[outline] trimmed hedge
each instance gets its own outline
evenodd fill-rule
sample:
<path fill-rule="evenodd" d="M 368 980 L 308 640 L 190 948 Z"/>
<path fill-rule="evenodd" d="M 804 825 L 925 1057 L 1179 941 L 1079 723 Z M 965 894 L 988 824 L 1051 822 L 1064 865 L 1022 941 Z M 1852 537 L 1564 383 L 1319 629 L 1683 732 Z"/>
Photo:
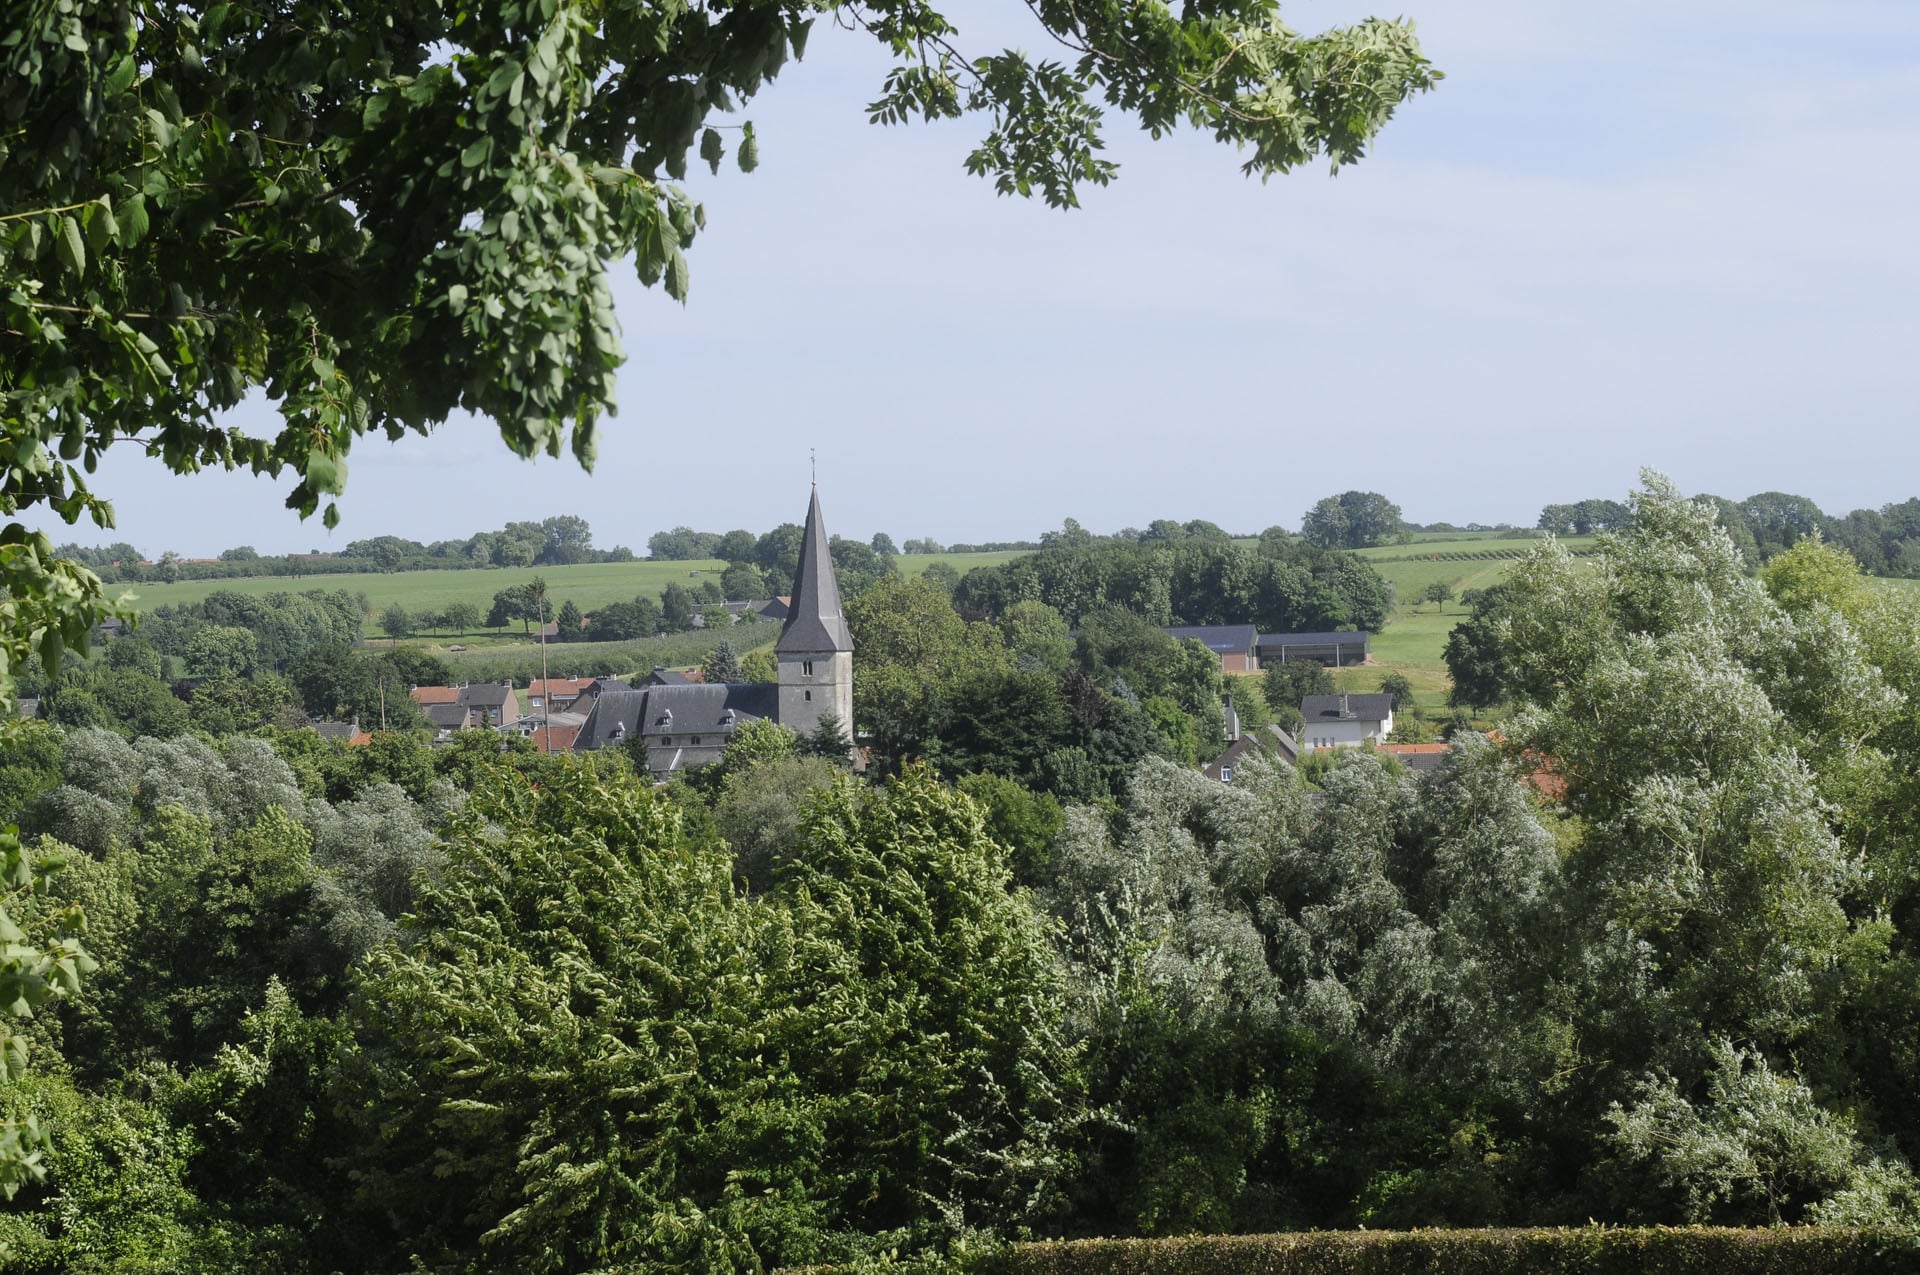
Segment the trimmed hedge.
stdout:
<path fill-rule="evenodd" d="M 1578 1229 L 1441 1230 L 1406 1232 L 1337 1232 L 1060 1242 L 1019 1245 L 985 1260 L 977 1269 L 988 1275 L 1676 1275 L 1920 1275 L 1920 1239 L 1914 1233 L 1827 1228 L 1595 1228 Z"/>

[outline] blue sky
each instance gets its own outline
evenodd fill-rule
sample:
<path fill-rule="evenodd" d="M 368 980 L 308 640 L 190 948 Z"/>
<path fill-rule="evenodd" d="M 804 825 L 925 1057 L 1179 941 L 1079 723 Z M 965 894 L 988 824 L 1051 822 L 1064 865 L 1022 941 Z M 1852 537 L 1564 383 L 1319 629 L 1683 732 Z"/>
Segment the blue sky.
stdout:
<path fill-rule="evenodd" d="M 483 421 L 453 421 L 431 438 L 359 445 L 336 532 L 281 509 L 286 483 L 217 474 L 174 479 L 140 456 L 110 457 L 95 483 L 120 512 L 112 537 L 77 527 L 72 537 L 203 556 L 242 542 L 266 551 L 325 548 L 388 532 L 428 541 L 566 511 L 588 518 L 598 544 L 642 545 L 661 527 L 761 530 L 804 513 L 808 448 L 817 449 L 827 520 L 837 534 L 972 540 L 1028 538 L 1072 515 L 1095 530 L 1201 516 L 1238 531 L 1293 525 L 1318 497 L 1354 487 L 1383 491 L 1413 519 L 1531 523 L 1544 503 L 1627 493 L 1645 465 L 1698 492 L 1795 491 L 1835 512 L 1920 495 L 1912 442 L 1919 400 L 1920 7 L 1909 0 L 1837 0 L 1819 5 L 1695 0 L 1572 6 L 1513 0 L 1406 0 L 1447 81 L 1403 110 L 1366 161 L 1333 179 L 1317 167 L 1263 184 L 1240 177 L 1236 155 L 1193 133 L 1153 143 L 1114 118 L 1109 139 L 1122 176 L 1071 214 L 1001 197 L 960 168 L 980 123 L 881 130 L 864 118 L 887 64 L 862 36 L 824 28 L 749 112 L 761 139 L 761 169 L 689 181 L 708 209 L 684 308 L 624 277 L 615 282 L 629 360 L 593 476 L 567 462 L 514 460 Z M 1041 43 L 1022 6 L 979 1 L 954 10 L 968 48 Z M 1366 16 L 1361 4 L 1314 0 L 1282 9 L 1303 30 Z"/>

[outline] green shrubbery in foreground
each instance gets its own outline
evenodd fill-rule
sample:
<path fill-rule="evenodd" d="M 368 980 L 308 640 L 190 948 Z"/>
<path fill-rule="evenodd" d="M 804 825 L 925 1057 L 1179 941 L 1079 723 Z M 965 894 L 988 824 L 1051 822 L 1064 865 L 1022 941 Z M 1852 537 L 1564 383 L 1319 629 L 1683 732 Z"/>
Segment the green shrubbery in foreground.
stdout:
<path fill-rule="evenodd" d="M 1454 1275 L 1669 1275 L 1716 1273 L 1732 1275 L 1892 1275 L 1920 1270 L 1920 1243 L 1910 1234 L 1865 1229 L 1813 1228 L 1730 1229 L 1702 1228 L 1592 1229 L 1528 1229 L 1349 1232 L 1082 1241 L 1018 1246 L 977 1265 L 982 1275 L 1279 1275 L 1410 1275 L 1415 1272 Z"/>

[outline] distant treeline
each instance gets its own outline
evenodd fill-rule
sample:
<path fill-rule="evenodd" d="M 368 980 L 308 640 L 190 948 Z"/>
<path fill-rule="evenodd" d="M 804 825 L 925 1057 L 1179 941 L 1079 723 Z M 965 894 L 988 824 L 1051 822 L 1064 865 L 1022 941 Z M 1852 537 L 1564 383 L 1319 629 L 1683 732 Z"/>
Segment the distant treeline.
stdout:
<path fill-rule="evenodd" d="M 58 552 L 93 569 L 108 583 L 213 579 L 553 565 L 636 560 L 631 548 L 593 549 L 590 525 L 580 517 L 562 514 L 539 522 L 509 522 L 501 530 L 481 532 L 467 538 L 425 543 L 389 535 L 353 541 L 337 554 L 261 555 L 245 544 L 222 551 L 217 561 L 188 560 L 169 550 L 149 562 L 135 546 L 122 542 L 96 547 L 65 545 Z"/>
<path fill-rule="evenodd" d="M 1884 505 L 1877 509 L 1856 509 L 1840 517 L 1830 516 L 1808 497 L 1775 491 L 1756 494 L 1738 502 L 1708 494 L 1694 498 L 1717 509 L 1719 518 L 1750 567 L 1762 565 L 1802 540 L 1816 536 L 1849 552 L 1867 574 L 1920 579 L 1920 497 Z M 1594 499 L 1545 506 L 1537 524 L 1540 529 L 1560 535 L 1586 535 L 1624 529 L 1630 522 L 1630 509 L 1619 501 Z"/>

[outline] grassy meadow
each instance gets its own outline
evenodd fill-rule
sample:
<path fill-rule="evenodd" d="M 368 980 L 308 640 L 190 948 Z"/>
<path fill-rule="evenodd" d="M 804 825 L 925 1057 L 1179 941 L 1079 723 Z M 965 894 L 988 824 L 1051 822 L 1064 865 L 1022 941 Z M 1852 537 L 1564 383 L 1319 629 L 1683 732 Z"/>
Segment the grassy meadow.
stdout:
<path fill-rule="evenodd" d="M 108 586 L 110 594 L 123 589 L 132 592 L 135 610 L 199 602 L 218 590 L 253 595 L 321 589 L 343 589 L 366 596 L 370 607 L 366 632 L 377 636 L 379 612 L 396 602 L 413 613 L 442 611 L 453 601 L 467 601 L 487 611 L 495 592 L 538 576 L 545 578 L 555 609 L 570 599 L 584 612 L 641 595 L 657 596 L 672 582 L 694 586 L 710 576 L 716 578 L 727 566 L 719 560 L 645 561 L 520 568 L 494 568 L 259 577 Z M 962 574 L 976 567 L 1000 564 L 1022 555 L 1016 551 L 902 556 L 896 560 L 902 573 L 916 577 L 934 562 L 947 562 Z"/>
<path fill-rule="evenodd" d="M 977 567 L 998 566 L 1031 553 L 1022 549 L 973 553 L 946 553 L 926 555 L 901 555 L 895 559 L 899 572 L 910 578 L 917 578 L 936 562 L 952 565 L 958 573 L 963 575 Z"/>
<path fill-rule="evenodd" d="M 615 601 L 629 601 L 639 595 L 657 596 L 670 582 L 697 585 L 706 573 L 723 572 L 726 563 L 715 561 L 643 561 L 560 566 L 261 577 L 131 584 L 136 609 L 145 610 L 167 605 L 199 602 L 215 591 L 259 594 L 341 589 L 365 595 L 371 608 L 366 631 L 376 634 L 378 613 L 396 601 L 410 612 L 441 611 L 452 602 L 465 600 L 487 611 L 496 592 L 539 576 L 546 580 L 555 609 L 569 599 L 586 612 Z"/>

